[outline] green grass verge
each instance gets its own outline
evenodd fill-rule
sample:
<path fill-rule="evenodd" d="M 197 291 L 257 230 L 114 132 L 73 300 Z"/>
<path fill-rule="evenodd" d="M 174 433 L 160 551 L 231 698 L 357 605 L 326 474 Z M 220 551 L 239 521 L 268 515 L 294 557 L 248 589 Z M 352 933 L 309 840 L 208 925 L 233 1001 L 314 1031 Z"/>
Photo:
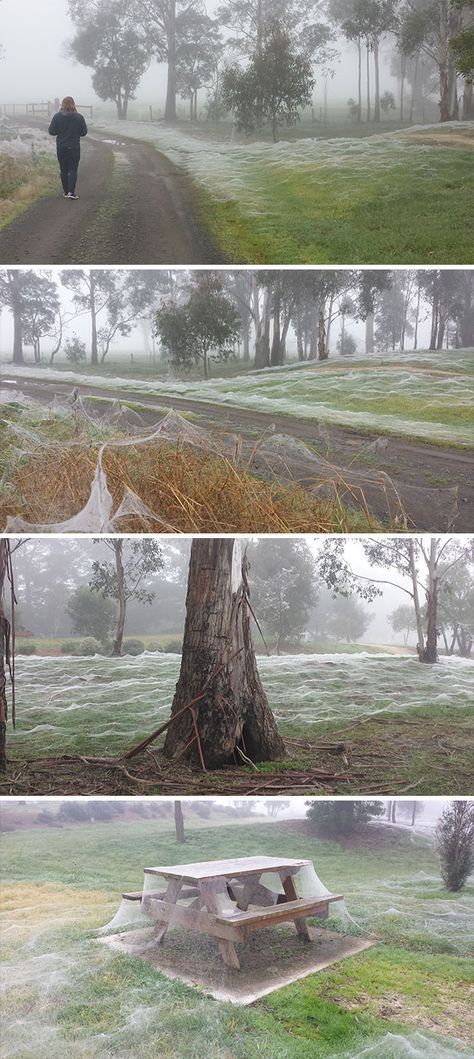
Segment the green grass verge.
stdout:
<path fill-rule="evenodd" d="M 261 212 L 250 215 L 235 201 L 221 201 L 196 185 L 194 195 L 198 215 L 230 262 L 249 264 L 375 264 L 470 263 L 473 236 L 470 204 L 472 193 L 472 156 L 467 149 L 430 148 L 428 165 L 425 156 L 407 154 L 402 163 L 395 161 L 382 168 L 360 168 L 346 160 L 343 166 L 324 165 L 322 169 L 273 167 L 255 164 L 247 174 L 249 187 L 257 192 L 264 204 Z"/>

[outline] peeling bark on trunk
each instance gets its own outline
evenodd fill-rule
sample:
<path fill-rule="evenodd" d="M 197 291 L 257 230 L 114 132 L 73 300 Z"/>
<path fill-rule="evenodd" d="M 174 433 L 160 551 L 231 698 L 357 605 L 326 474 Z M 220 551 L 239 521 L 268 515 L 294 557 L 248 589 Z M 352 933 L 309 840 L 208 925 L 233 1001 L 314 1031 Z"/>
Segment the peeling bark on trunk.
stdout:
<path fill-rule="evenodd" d="M 186 605 L 187 609 L 181 669 L 171 710 L 172 718 L 190 702 L 197 700 L 193 709 L 186 710 L 169 726 L 163 750 L 167 756 L 200 763 L 199 747 L 196 737 L 197 728 L 205 767 L 216 768 L 242 758 L 239 751 L 254 761 L 273 760 L 283 757 L 285 750 L 258 674 L 250 627 L 251 615 L 248 599 L 247 560 L 241 559 L 239 543 L 227 538 L 197 539 L 192 544 Z"/>

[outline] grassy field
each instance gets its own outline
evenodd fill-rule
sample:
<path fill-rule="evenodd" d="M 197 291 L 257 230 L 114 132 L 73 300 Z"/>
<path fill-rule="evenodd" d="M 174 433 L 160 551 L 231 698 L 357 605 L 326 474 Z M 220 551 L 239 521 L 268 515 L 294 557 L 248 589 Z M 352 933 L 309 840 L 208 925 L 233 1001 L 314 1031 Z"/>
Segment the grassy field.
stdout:
<path fill-rule="evenodd" d="M 284 368 L 242 372 L 229 378 L 218 377 L 207 382 L 197 379 L 181 381 L 147 378 L 124 378 L 111 374 L 113 367 L 108 365 L 106 375 L 94 375 L 94 388 L 123 387 L 128 396 L 139 393 L 165 400 L 167 395 L 282 415 L 302 417 L 331 425 L 352 427 L 363 433 L 374 432 L 401 437 L 411 437 L 439 444 L 472 445 L 474 435 L 472 420 L 474 359 L 472 350 L 435 353 L 424 351 L 391 354 L 384 358 L 350 358 L 332 357 L 330 361 L 288 366 Z M 76 381 L 86 385 L 91 382 L 88 375 L 57 369 L 26 368 L 26 374 L 53 381 Z"/>
<path fill-rule="evenodd" d="M 344 739 L 349 765 L 350 778 L 337 784 L 338 793 L 363 792 L 392 783 L 395 791 L 416 784 L 417 794 L 463 793 L 473 780 L 468 748 L 474 729 L 471 702 L 473 664 L 447 658 L 434 668 L 421 666 L 415 657 L 360 653 L 259 657 L 259 671 L 283 737 L 288 741 L 288 757 L 278 763 L 259 764 L 259 775 L 239 765 L 238 771 L 247 787 L 277 771 L 328 767 L 332 774 L 345 770 L 338 758 L 317 748 L 320 741 Z M 97 756 L 121 754 L 167 720 L 179 671 L 180 655 L 151 654 L 119 659 L 20 656 L 17 660 L 17 727 L 10 739 L 10 761 L 13 769 L 23 761 L 75 754 Z M 232 787 L 232 770 L 206 774 L 206 783 L 217 792 Z M 151 793 L 161 793 L 159 776 L 153 769 L 148 778 Z"/>
<path fill-rule="evenodd" d="M 145 122 L 128 122 L 125 133 L 154 145 L 187 171 L 195 183 L 195 202 L 199 217 L 230 263 L 312 264 L 361 263 L 470 263 L 473 224 L 465 221 L 471 216 L 472 162 L 469 123 L 454 123 L 448 127 L 428 126 L 358 138 L 302 138 L 273 145 L 262 142 L 247 144 L 228 143 Z M 123 134 L 123 123 L 111 120 L 97 123 L 99 128 Z"/>
<path fill-rule="evenodd" d="M 469 1054 L 468 985 L 473 969 L 466 957 L 473 929 L 473 889 L 468 887 L 456 898 L 443 891 L 433 849 L 428 839 L 390 835 L 387 845 L 367 842 L 347 848 L 300 833 L 294 827 L 278 823 L 191 828 L 184 848 L 177 845 L 168 823 L 154 819 L 136 823 L 26 830 L 4 835 L 3 880 L 3 958 L 6 970 L 4 1059 L 62 1059 L 65 1053 L 76 1059 L 155 1055 L 163 1059 L 195 1059 L 204 1053 L 212 1059 L 344 1059 L 357 1056 L 370 1045 L 379 1059 L 418 1054 L 427 1058 L 452 1059 Z M 357 933 L 370 933 L 378 945 L 280 991 L 246 1009 L 210 1000 L 199 991 L 168 980 L 135 956 L 119 955 L 96 942 L 94 931 L 113 916 L 123 889 L 140 887 L 144 865 L 258 853 L 276 853 L 312 859 L 323 882 L 345 894 L 347 908 L 358 924 L 350 929 Z M 421 1052 L 410 1052 L 410 1041 L 421 1041 Z M 393 1051 L 393 1036 L 402 1050 Z M 329 923 L 341 929 L 341 921 Z"/>

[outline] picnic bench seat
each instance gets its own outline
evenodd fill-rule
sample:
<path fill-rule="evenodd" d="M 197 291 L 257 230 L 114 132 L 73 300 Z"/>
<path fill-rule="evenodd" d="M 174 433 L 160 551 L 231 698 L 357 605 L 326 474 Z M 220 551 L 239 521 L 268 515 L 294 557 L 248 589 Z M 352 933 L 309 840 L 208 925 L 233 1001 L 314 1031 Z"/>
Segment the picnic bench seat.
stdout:
<path fill-rule="evenodd" d="M 122 893 L 122 899 L 132 901 L 141 902 L 143 898 L 150 899 L 161 899 L 166 897 L 166 889 L 161 890 L 153 890 L 129 892 Z M 199 892 L 197 887 L 182 887 L 180 895 L 181 898 L 190 898 L 199 896 Z"/>
<path fill-rule="evenodd" d="M 268 908 L 260 908 L 248 911 L 237 911 L 231 916 L 224 916 L 216 915 L 215 919 L 220 923 L 224 923 L 237 928 L 245 927 L 249 929 L 256 929 L 294 918 L 303 918 L 307 916 L 318 915 L 322 917 L 327 915 L 329 903 L 343 899 L 341 895 L 328 895 L 321 898 L 301 899 L 290 901 L 283 901 Z"/>

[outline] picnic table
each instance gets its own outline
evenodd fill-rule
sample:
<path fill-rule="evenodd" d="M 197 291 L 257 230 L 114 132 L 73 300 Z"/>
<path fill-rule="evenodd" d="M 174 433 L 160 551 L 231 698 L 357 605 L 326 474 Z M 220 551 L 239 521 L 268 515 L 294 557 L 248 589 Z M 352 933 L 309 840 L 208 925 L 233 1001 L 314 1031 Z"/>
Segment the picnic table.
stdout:
<path fill-rule="evenodd" d="M 142 910 L 147 917 L 154 920 L 154 944 L 162 944 L 169 927 L 180 927 L 215 937 L 224 963 L 232 969 L 241 969 L 234 943 L 245 941 L 252 930 L 270 927 L 285 921 L 292 921 L 300 938 L 305 942 L 311 941 L 307 923 L 307 916 L 327 917 L 330 903 L 342 899 L 342 895 L 327 894 L 305 898 L 298 895 L 294 876 L 306 866 L 312 867 L 312 862 L 308 860 L 262 856 L 248 857 L 144 868 L 144 891 L 123 894 L 123 899 L 140 901 Z M 277 889 L 271 889 L 277 881 Z"/>

